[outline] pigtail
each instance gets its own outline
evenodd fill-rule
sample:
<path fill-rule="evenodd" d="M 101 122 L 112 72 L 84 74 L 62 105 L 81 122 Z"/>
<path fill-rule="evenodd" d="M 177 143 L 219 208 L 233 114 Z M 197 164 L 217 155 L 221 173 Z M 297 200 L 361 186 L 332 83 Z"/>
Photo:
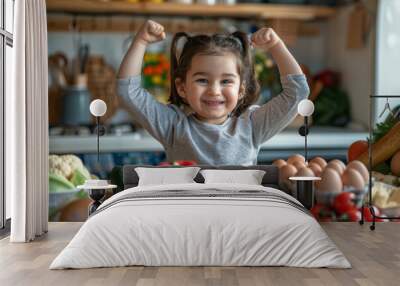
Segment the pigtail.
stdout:
<path fill-rule="evenodd" d="M 170 67 L 170 101 L 171 103 L 179 106 L 183 102 L 177 91 L 175 84 L 175 82 L 176 78 L 181 77 L 182 79 L 182 75 L 180 74 L 179 67 L 179 58 L 182 53 L 182 51 L 179 56 L 177 53 L 177 47 L 179 40 L 183 37 L 189 39 L 189 35 L 183 32 L 179 32 L 174 35 L 172 41 L 170 53 L 171 62 Z M 183 51 L 183 46 L 182 49 Z"/>
<path fill-rule="evenodd" d="M 238 103 L 237 106 L 233 112 L 234 115 L 238 116 L 246 110 L 250 106 L 258 100 L 260 91 L 260 87 L 258 82 L 256 78 L 254 67 L 253 60 L 250 43 L 247 34 L 239 31 L 232 33 L 231 35 L 240 41 L 242 48 L 241 54 L 242 58 L 244 71 L 243 72 L 243 77 L 242 81 L 245 87 L 243 92 L 244 94 L 242 98 Z"/>

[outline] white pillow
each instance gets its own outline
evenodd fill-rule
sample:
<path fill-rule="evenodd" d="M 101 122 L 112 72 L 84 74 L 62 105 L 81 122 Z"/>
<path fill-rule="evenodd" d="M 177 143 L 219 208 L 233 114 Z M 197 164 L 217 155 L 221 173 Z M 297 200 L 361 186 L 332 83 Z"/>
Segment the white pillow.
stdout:
<path fill-rule="evenodd" d="M 134 169 L 138 175 L 139 179 L 138 186 L 155 185 L 175 184 L 192 183 L 197 183 L 193 180 L 197 174 L 200 169 L 199 167 L 189 167 L 167 168 L 152 168 L 138 167 Z"/>
<path fill-rule="evenodd" d="M 206 169 L 200 171 L 205 180 L 205 183 L 229 183 L 244 184 L 257 185 L 261 185 L 263 177 L 266 172 L 262 170 L 224 170 Z"/>

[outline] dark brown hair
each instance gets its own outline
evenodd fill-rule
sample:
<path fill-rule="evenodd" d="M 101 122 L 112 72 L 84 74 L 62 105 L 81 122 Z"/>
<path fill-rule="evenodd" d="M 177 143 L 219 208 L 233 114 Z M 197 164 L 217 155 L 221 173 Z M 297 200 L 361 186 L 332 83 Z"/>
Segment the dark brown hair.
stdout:
<path fill-rule="evenodd" d="M 255 103 L 259 96 L 259 85 L 256 79 L 250 47 L 247 35 L 242 32 L 235 32 L 231 34 L 197 35 L 192 37 L 183 32 L 175 33 L 171 46 L 171 64 L 170 77 L 171 83 L 170 102 L 178 106 L 186 104 L 178 94 L 175 84 L 175 80 L 179 77 L 182 81 L 186 81 L 186 74 L 190 68 L 193 57 L 198 54 L 209 55 L 218 55 L 229 52 L 235 55 L 238 61 L 238 67 L 240 78 L 240 85 L 244 84 L 244 93 L 242 98 L 238 101 L 237 105 L 231 114 L 238 116 L 244 112 L 249 106 Z M 186 41 L 179 56 L 177 54 L 177 44 L 181 38 L 186 38 Z"/>

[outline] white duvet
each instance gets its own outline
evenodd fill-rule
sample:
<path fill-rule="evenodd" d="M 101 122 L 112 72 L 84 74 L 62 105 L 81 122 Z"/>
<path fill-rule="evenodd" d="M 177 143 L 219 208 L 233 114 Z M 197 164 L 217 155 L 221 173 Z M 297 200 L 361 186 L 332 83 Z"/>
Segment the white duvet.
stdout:
<path fill-rule="evenodd" d="M 135 265 L 158 266 L 278 266 L 350 268 L 350 264 L 313 217 L 299 207 L 299 203 L 295 199 L 276 189 L 261 186 L 232 184 L 198 184 L 194 183 L 157 186 L 145 186 L 128 189 L 113 196 L 103 203 L 95 214 L 86 221 L 72 240 L 50 265 L 50 269 L 108 267 Z M 153 197 L 156 193 L 161 194 L 177 190 L 172 197 Z M 198 197 L 189 195 L 190 193 L 202 194 Z M 252 196 L 252 190 L 258 194 Z M 228 194 L 222 197 L 217 194 Z M 144 197 L 151 193 L 152 197 Z"/>

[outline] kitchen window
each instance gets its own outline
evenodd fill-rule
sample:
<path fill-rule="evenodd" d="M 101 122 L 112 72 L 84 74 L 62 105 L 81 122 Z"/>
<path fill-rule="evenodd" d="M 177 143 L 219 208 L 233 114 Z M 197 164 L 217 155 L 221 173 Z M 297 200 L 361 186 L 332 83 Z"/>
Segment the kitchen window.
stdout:
<path fill-rule="evenodd" d="M 11 79 L 13 64 L 12 54 L 14 25 L 13 26 L 14 18 L 14 0 L 0 0 L 0 80 L 0 230 L 1 228 L 0 236 L 4 231 L 8 231 L 9 225 L 9 219 L 11 215 L 10 208 L 10 194 L 6 192 L 5 185 L 5 140 L 5 99 L 10 96 L 12 87 L 11 83 Z"/>

